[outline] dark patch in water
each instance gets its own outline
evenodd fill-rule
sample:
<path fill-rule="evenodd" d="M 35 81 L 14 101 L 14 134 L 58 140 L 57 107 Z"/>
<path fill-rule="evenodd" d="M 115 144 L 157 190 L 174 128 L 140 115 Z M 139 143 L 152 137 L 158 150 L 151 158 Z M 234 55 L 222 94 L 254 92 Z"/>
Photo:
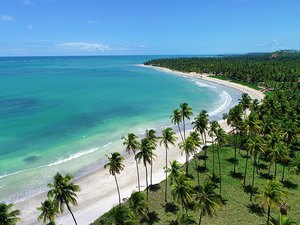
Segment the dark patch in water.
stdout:
<path fill-rule="evenodd" d="M 35 156 L 30 156 L 24 159 L 22 160 L 27 163 L 31 163 L 35 162 L 39 160 L 39 157 Z"/>
<path fill-rule="evenodd" d="M 1 98 L 0 96 L 0 114 L 9 114 L 13 113 L 16 114 L 20 113 L 24 113 L 28 111 L 32 111 L 32 110 L 37 108 L 40 104 L 41 103 L 37 100 L 32 98 Z"/>

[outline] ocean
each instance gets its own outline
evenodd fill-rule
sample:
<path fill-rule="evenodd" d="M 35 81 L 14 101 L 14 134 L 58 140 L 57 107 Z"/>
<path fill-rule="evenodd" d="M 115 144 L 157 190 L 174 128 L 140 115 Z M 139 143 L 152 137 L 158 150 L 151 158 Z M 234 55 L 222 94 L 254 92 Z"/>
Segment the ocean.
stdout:
<path fill-rule="evenodd" d="M 228 111 L 230 107 L 237 103 L 240 93 L 236 90 L 213 83 L 174 75 L 148 68 L 137 66 L 150 58 L 157 58 L 162 56 L 97 56 L 93 57 L 20 57 L 0 58 L 0 201 L 14 202 L 28 198 L 33 195 L 46 190 L 48 184 L 56 172 L 72 173 L 76 178 L 103 166 L 105 159 L 105 154 L 115 151 L 125 151 L 120 138 L 130 131 L 142 136 L 146 129 L 157 129 L 158 132 L 165 127 L 172 126 L 170 119 L 173 110 L 179 107 L 180 102 L 188 102 L 195 114 L 204 109 L 208 111 L 212 119 L 221 119 L 223 113 Z"/>

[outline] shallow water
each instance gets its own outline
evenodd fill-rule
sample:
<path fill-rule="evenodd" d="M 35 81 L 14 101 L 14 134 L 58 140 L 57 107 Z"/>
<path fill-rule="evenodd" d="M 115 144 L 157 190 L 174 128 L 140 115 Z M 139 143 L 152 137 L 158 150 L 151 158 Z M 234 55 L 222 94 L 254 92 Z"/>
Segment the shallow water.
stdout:
<path fill-rule="evenodd" d="M 212 119 L 220 119 L 223 113 L 231 106 L 236 103 L 240 95 L 238 91 L 223 86 L 194 79 L 172 75 L 148 68 L 140 67 L 136 65 L 156 56 L 107 56 L 105 57 L 46 57 L 14 58 L 0 58 L 0 200 L 13 201 L 28 197 L 38 192 L 43 191 L 55 172 L 69 172 L 77 176 L 82 175 L 100 166 L 104 161 L 104 155 L 110 151 L 122 151 L 123 147 L 120 138 L 129 132 L 133 132 L 142 135 L 146 129 L 154 128 L 159 130 L 163 127 L 171 125 L 170 120 L 171 113 L 182 102 L 188 102 L 196 113 L 203 109 L 207 110 L 210 114 Z"/>

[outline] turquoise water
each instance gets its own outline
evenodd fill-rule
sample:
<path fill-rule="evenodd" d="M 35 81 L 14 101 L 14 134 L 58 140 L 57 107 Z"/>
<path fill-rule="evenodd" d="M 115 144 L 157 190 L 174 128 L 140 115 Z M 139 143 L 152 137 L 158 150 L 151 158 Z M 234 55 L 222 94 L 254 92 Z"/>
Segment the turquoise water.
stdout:
<path fill-rule="evenodd" d="M 0 200 L 14 201 L 26 198 L 38 192 L 45 190 L 47 184 L 56 171 L 65 172 L 70 172 L 78 176 L 82 175 L 102 165 L 106 153 L 110 151 L 123 151 L 120 138 L 128 132 L 135 132 L 140 135 L 148 128 L 154 128 L 159 130 L 163 127 L 170 126 L 170 115 L 173 109 L 177 108 L 180 102 L 186 101 L 191 105 L 195 112 L 205 109 L 211 113 L 212 118 L 219 119 L 224 112 L 237 101 L 240 94 L 236 91 L 219 85 L 172 75 L 136 65 L 154 57 L 144 56 L 108 56 L 106 57 L 41 57 L 19 58 L 0 58 L 0 196 Z"/>

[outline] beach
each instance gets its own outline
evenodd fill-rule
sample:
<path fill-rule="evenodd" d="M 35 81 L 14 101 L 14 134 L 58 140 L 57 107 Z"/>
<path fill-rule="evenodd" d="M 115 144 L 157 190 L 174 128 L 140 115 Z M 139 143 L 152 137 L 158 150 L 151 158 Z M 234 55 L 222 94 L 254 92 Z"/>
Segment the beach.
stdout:
<path fill-rule="evenodd" d="M 81 187 L 81 190 L 78 194 L 78 205 L 73 207 L 72 208 L 75 216 L 79 224 L 89 224 L 118 203 L 118 197 L 114 178 L 108 172 L 108 171 L 101 168 L 79 178 L 75 179 L 75 183 Z M 254 99 L 262 100 L 265 97 L 263 93 L 245 86 L 227 81 L 212 78 L 208 76 L 208 74 L 184 73 L 164 68 L 140 65 L 143 66 L 159 70 L 171 74 L 198 79 L 202 79 L 206 81 L 215 83 L 233 88 L 241 92 L 247 93 Z M 118 177 L 121 194 L 121 198 L 125 199 L 129 197 L 131 193 L 138 190 L 135 163 L 133 156 L 133 155 L 125 154 L 125 169 Z M 22 214 L 21 216 L 23 220 L 20 224 L 26 225 L 37 224 L 38 211 L 35 209 L 40 206 L 40 203 L 46 199 L 46 193 L 42 193 L 27 200 L 15 204 L 15 208 L 21 209 Z M 153 164 L 153 184 L 158 183 L 165 179 L 165 174 L 163 169 L 165 165 L 164 154 L 165 156 L 165 149 L 159 146 L 154 153 L 158 156 L 157 157 Z M 185 156 L 181 154 L 181 151 L 176 144 L 175 146 L 171 146 L 168 152 L 168 161 L 177 160 L 182 163 L 185 162 Z M 71 215 L 66 210 L 64 214 L 57 219 L 57 224 L 71 224 L 73 223 Z M 145 170 L 143 165 L 139 163 L 142 189 L 145 189 Z M 220 123 L 225 130 L 229 131 L 230 127 L 226 125 L 225 121 L 220 121 Z M 180 139 L 179 134 L 177 134 L 179 141 Z"/>

